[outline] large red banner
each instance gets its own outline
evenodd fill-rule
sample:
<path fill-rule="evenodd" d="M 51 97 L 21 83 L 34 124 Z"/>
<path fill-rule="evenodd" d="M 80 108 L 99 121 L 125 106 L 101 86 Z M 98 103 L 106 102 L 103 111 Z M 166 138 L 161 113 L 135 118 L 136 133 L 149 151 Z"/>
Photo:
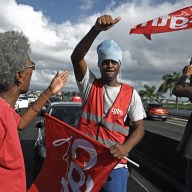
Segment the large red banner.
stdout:
<path fill-rule="evenodd" d="M 188 29 L 192 28 L 192 6 L 190 6 L 176 11 L 167 15 L 159 17 L 155 19 L 140 24 L 136 26 L 130 30 L 130 34 L 134 33 L 137 34 L 143 34 L 147 39 L 151 40 L 151 34 L 167 32 L 171 32 L 175 31 Z"/>
<path fill-rule="evenodd" d="M 98 192 L 105 182 L 108 176 L 111 171 L 117 164 L 119 160 L 115 159 L 109 152 L 107 147 L 87 136 L 76 129 L 58 120 L 51 116 L 46 115 L 45 125 L 46 129 L 46 152 L 47 156 L 44 163 L 42 168 L 37 178 L 32 185 L 28 191 L 29 192 L 72 192 Z"/>

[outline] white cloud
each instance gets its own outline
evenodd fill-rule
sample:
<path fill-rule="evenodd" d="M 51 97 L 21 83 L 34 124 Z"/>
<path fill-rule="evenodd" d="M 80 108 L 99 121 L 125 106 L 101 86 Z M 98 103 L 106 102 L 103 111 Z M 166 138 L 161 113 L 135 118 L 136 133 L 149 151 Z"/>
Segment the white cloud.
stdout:
<path fill-rule="evenodd" d="M 88 10 L 92 9 L 93 5 L 94 5 L 94 1 L 92 0 L 83 0 L 83 3 L 80 7 L 81 10 Z"/>
<path fill-rule="evenodd" d="M 134 86 L 137 90 L 142 89 L 144 84 L 155 85 L 160 85 L 162 76 L 176 71 L 181 71 L 184 65 L 188 64 L 189 59 L 192 55 L 191 49 L 192 41 L 190 30 L 152 35 L 152 41 L 147 40 L 143 35 L 129 34 L 131 27 L 143 22 L 147 21 L 191 5 L 190 0 L 182 1 L 178 1 L 173 4 L 168 1 L 164 3 L 156 5 L 152 4 L 150 0 L 146 0 L 141 2 L 136 0 L 131 3 L 128 2 L 114 8 L 107 7 L 102 13 L 98 13 L 86 18 L 80 23 L 74 24 L 69 21 L 65 21 L 61 24 L 51 23 L 49 19 L 45 17 L 41 11 L 35 11 L 32 6 L 23 5 L 19 5 L 13 0 L 1 0 L 0 25 L 0 31 L 16 29 L 21 30 L 29 37 L 32 47 L 31 57 L 38 62 L 38 70 L 33 74 L 31 86 L 34 90 L 37 86 L 40 89 L 46 88 L 57 70 L 67 69 L 70 73 L 70 77 L 68 83 L 64 89 L 77 89 L 72 66 L 70 56 L 74 48 L 81 39 L 95 23 L 97 17 L 103 14 L 111 14 L 113 18 L 121 15 L 122 20 L 111 29 L 98 35 L 90 50 L 86 56 L 87 62 L 90 68 L 99 76 L 99 70 L 97 66 L 96 46 L 105 39 L 114 39 L 122 49 L 123 53 L 123 60 L 121 74 L 122 81 L 129 83 Z M 116 1 L 111 1 L 113 6 Z M 85 1 L 89 3 L 94 1 Z"/>

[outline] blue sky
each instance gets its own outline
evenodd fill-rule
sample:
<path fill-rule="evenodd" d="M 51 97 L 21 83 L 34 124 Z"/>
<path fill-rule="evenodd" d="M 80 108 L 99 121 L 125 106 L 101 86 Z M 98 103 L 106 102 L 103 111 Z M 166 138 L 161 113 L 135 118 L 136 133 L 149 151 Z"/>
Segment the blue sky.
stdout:
<path fill-rule="evenodd" d="M 42 90 L 49 85 L 49 82 L 57 71 L 68 70 L 70 74 L 68 82 L 63 90 L 78 90 L 75 79 L 70 57 L 73 50 L 77 44 L 93 25 L 98 17 L 104 14 L 109 14 L 114 18 L 120 15 L 121 21 L 108 31 L 100 33 L 94 42 L 86 56 L 86 59 L 89 67 L 97 77 L 101 77 L 97 64 L 97 59 L 96 46 L 102 41 L 106 39 L 112 39 L 116 41 L 122 49 L 123 55 L 120 80 L 131 85 L 137 90 L 143 89 L 144 84 L 159 86 L 162 82 L 162 76 L 166 74 L 170 74 L 174 71 L 181 72 L 182 68 L 188 63 L 192 54 L 191 47 L 192 43 L 191 30 L 182 31 L 170 33 L 164 33 L 152 35 L 152 41 L 148 40 L 142 35 L 129 34 L 130 29 L 136 25 L 155 18 L 159 17 L 188 6 L 192 6 L 192 0 L 99 0 L 7 0 L 1 0 L 0 25 L 0 32 L 11 30 L 17 30 L 22 31 L 29 39 L 31 43 L 31 50 L 30 57 L 38 63 L 37 68 L 33 73 L 30 90 Z"/>
<path fill-rule="evenodd" d="M 85 17 L 104 10 L 107 6 L 111 6 L 112 2 L 111 0 L 95 0 L 97 1 L 91 0 L 15 0 L 19 3 L 33 6 L 35 10 L 41 10 L 46 16 L 50 18 L 50 20 L 57 23 L 61 23 L 65 20 L 70 20 L 73 22 L 77 22 L 79 19 L 83 19 Z M 114 2 L 114 6 L 118 6 L 121 2 L 122 1 L 120 1 Z"/>
<path fill-rule="evenodd" d="M 72 22 L 77 22 L 82 19 L 95 13 L 99 13 L 104 11 L 107 8 L 114 9 L 118 6 L 121 5 L 126 2 L 130 2 L 133 0 L 116 0 L 118 1 L 110 0 L 16 0 L 19 4 L 23 4 L 30 5 L 36 10 L 40 10 L 48 17 L 49 17 L 52 22 L 61 23 L 66 20 L 70 20 Z M 166 2 L 166 0 L 154 0 L 150 3 L 154 5 L 160 4 L 164 2 Z M 169 2 L 176 2 L 176 0 L 169 0 Z M 139 3 L 140 1 L 141 0 L 137 1 Z"/>

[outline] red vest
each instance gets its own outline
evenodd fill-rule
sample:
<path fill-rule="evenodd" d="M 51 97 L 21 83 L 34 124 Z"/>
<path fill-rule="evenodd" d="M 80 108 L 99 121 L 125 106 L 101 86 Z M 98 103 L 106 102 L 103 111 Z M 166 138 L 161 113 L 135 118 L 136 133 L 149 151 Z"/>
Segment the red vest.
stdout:
<path fill-rule="evenodd" d="M 133 89 L 131 86 L 124 84 L 121 85 L 121 88 L 119 93 L 111 108 L 109 110 L 106 116 L 104 118 L 104 108 L 103 89 L 103 85 L 101 79 L 96 79 L 93 83 L 87 100 L 82 109 L 83 110 L 81 120 L 80 118 L 78 129 L 93 138 L 99 141 L 105 145 L 109 147 L 117 143 L 123 143 L 128 135 L 129 129 L 128 125 L 125 124 L 124 119 L 127 114 L 128 109 L 131 101 Z"/>

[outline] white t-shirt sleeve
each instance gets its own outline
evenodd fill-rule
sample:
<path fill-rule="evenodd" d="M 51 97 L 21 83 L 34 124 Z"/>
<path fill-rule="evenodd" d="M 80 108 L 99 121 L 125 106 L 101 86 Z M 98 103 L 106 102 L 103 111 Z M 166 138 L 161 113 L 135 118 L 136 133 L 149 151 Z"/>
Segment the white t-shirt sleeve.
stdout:
<path fill-rule="evenodd" d="M 128 115 L 131 121 L 137 121 L 145 118 L 146 116 L 146 115 L 141 99 L 137 91 L 134 88 L 133 93 L 131 101 L 128 112 Z"/>
<path fill-rule="evenodd" d="M 88 66 L 86 72 L 86 73 L 84 77 L 81 82 L 78 82 L 77 80 L 77 85 L 79 89 L 80 93 L 82 97 L 82 104 L 84 105 L 88 97 L 93 81 L 97 78 L 96 77 L 88 68 Z"/>

